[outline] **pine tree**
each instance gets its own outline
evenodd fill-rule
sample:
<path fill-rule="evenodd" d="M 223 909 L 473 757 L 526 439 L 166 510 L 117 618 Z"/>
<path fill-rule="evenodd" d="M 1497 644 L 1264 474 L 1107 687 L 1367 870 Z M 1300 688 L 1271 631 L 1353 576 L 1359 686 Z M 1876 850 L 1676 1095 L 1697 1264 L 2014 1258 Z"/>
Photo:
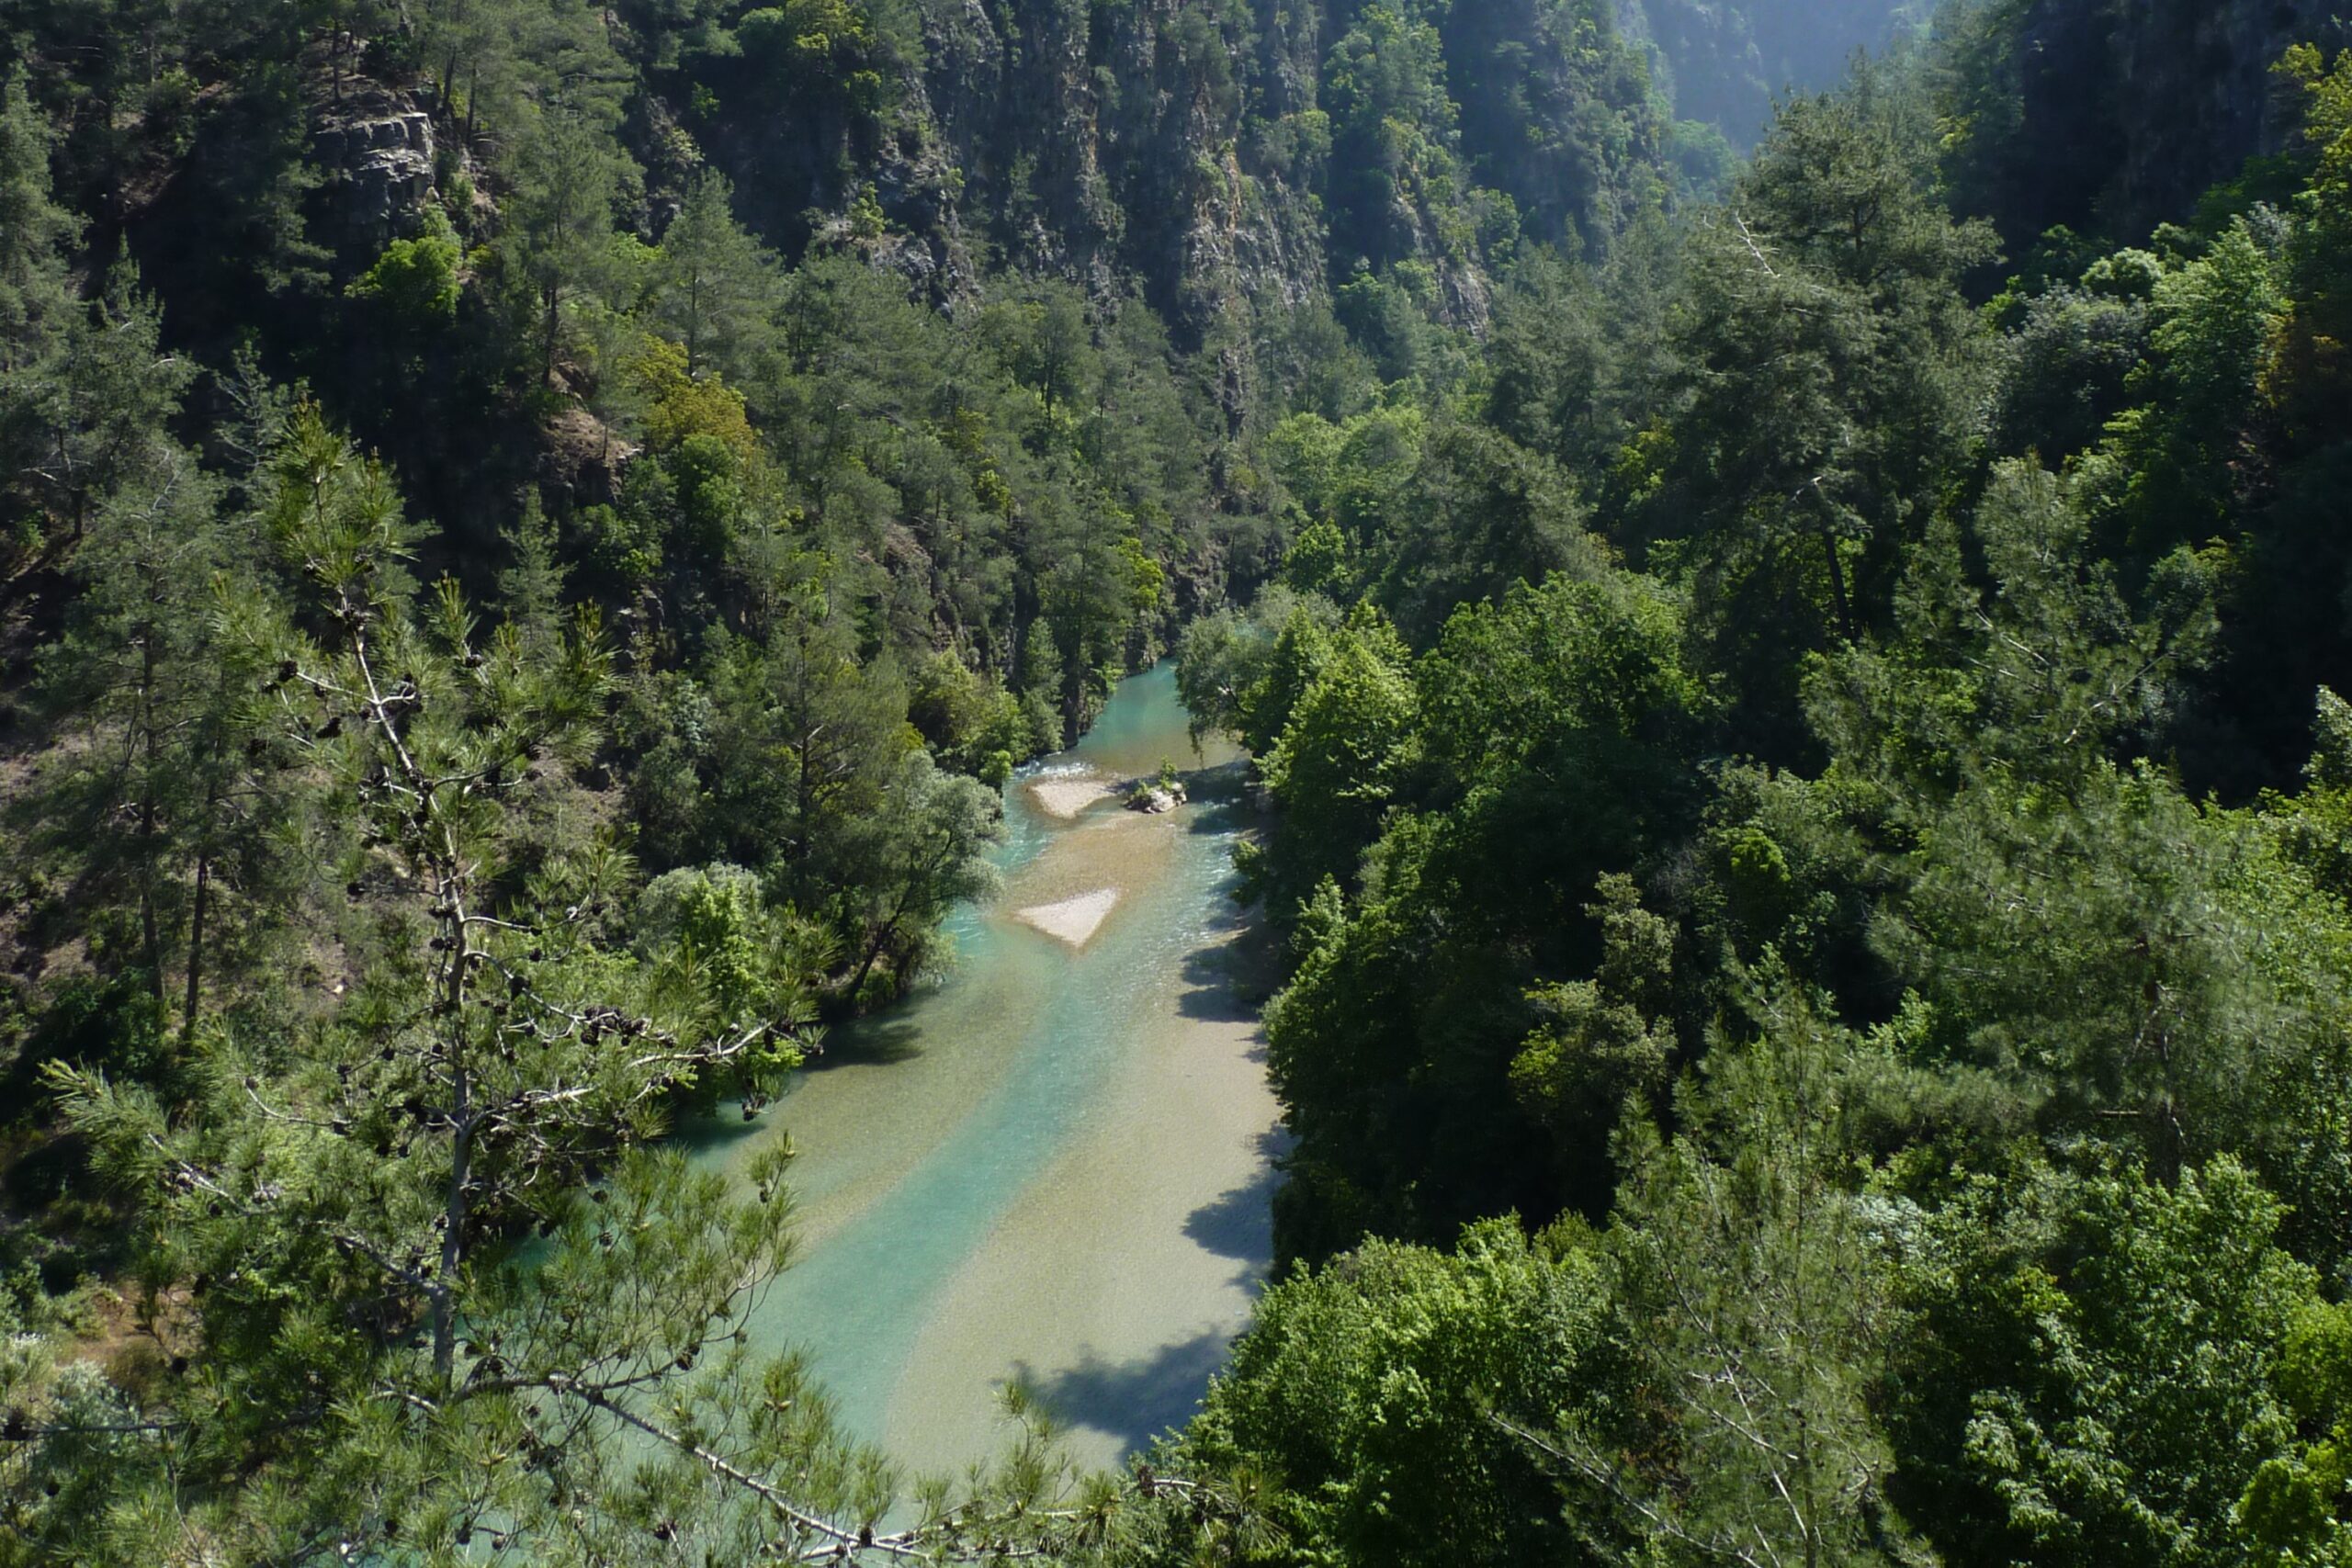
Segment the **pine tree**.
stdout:
<path fill-rule="evenodd" d="M 1958 286 L 1991 252 L 1984 226 L 1954 221 L 1922 182 L 1910 150 L 1926 133 L 1901 86 L 1869 76 L 1849 94 L 1788 105 L 1726 208 L 1708 214 L 1691 253 L 1674 337 L 1673 416 L 1652 444 L 1642 511 L 1659 535 L 1690 536 L 1701 631 L 1745 697 L 1743 728 L 1783 753 L 1792 746 L 1795 705 L 1784 682 L 1806 652 L 1849 642 L 1882 621 L 1907 546 L 1934 510 L 1938 479 L 1957 471 L 1973 431 L 1984 336 Z"/>
<path fill-rule="evenodd" d="M 80 541 L 94 513 L 118 488 L 136 482 L 157 483 L 174 464 L 165 431 L 195 374 L 195 367 L 162 347 L 161 309 L 141 291 L 136 270 L 125 257 L 111 269 L 98 300 L 72 315 L 44 370 L 34 378 L 28 415 L 35 423 L 36 453 L 26 473 L 49 517 L 66 525 L 68 542 Z"/>
<path fill-rule="evenodd" d="M 565 341 L 564 310 L 581 297 L 594 298 L 610 272 L 616 204 L 635 188 L 637 170 L 599 119 L 566 104 L 542 109 L 530 134 L 520 141 L 514 152 L 514 187 L 504 216 L 506 230 L 501 247 L 537 321 L 532 330 L 542 376 L 553 376 Z"/>
<path fill-rule="evenodd" d="M 655 310 L 686 351 L 685 374 L 698 378 L 716 366 L 738 382 L 769 334 L 768 317 L 779 290 L 776 260 L 734 220 L 731 187 L 724 176 L 713 174 L 697 179 L 662 240 Z"/>
<path fill-rule="evenodd" d="M 927 1491 L 909 1528 L 885 1529 L 893 1481 L 881 1457 L 843 1438 L 796 1358 L 761 1363 L 742 1345 L 745 1318 L 790 1254 L 781 1145 L 751 1163 L 752 1201 L 649 1141 L 679 1109 L 740 1096 L 750 1118 L 807 1040 L 820 939 L 766 908 L 739 873 L 663 884 L 643 926 L 659 953 L 639 957 L 615 940 L 627 859 L 608 842 L 539 843 L 530 827 L 594 744 L 609 672 L 593 613 L 537 647 L 513 623 L 484 636 L 449 582 L 410 615 L 409 529 L 388 479 L 303 407 L 269 462 L 262 518 L 303 598 L 254 624 L 277 740 L 326 779 L 356 837 L 344 867 L 355 909 L 347 995 L 288 1037 L 204 1034 L 191 1101 L 175 1110 L 143 1089 L 60 1064 L 49 1077 L 104 1174 L 141 1209 L 141 1275 L 155 1302 L 187 1301 L 202 1323 L 153 1308 L 175 1371 L 133 1414 L 96 1422 L 50 1379 L 0 1364 L 14 1407 L 5 1462 L 53 1470 L 101 1427 L 125 1441 L 72 1473 L 101 1500 L 74 1517 L 37 1509 L 28 1526 L 79 1562 L 153 1562 L 195 1537 L 230 1562 L 309 1554 L 508 1553 L 541 1560 L 972 1560 L 1098 1542 L 1120 1526 L 1117 1486 L 1085 1487 L 1034 1437 L 964 1493 Z"/>
<path fill-rule="evenodd" d="M 73 567 L 84 588 L 66 634 L 42 659 L 41 701 L 61 744 L 23 805 L 28 853 L 70 868 L 85 892 L 84 919 L 109 962 L 141 973 L 160 1005 L 175 968 L 183 1046 L 197 1029 L 207 979 L 229 935 L 252 921 L 254 934 L 283 919 L 293 888 L 289 845 L 303 787 L 284 773 L 292 759 L 273 743 L 254 699 L 255 671 L 238 627 L 266 601 L 243 549 L 252 536 L 221 517 L 220 488 L 186 452 L 169 448 L 157 458 L 159 471 L 115 494 L 95 518 Z M 108 934 L 109 905 L 131 917 L 127 937 Z"/>
<path fill-rule="evenodd" d="M 271 459 L 264 522 L 311 596 L 292 618 L 260 626 L 276 656 L 266 686 L 282 745 L 327 775 L 359 833 L 346 869 L 354 899 L 379 911 L 377 945 L 334 1019 L 284 1058 L 265 1042 L 214 1041 L 198 1114 L 170 1122 L 138 1091 L 64 1071 L 57 1081 L 116 1177 L 148 1195 L 156 1223 L 149 1268 L 164 1279 L 198 1278 L 213 1380 L 192 1392 L 166 1444 L 183 1461 L 265 1466 L 281 1481 L 198 1509 L 209 1528 L 287 1542 L 324 1529 L 357 1544 L 519 1533 L 548 1501 L 518 1491 L 533 1466 L 483 1470 L 469 1447 L 492 1434 L 541 1451 L 560 1488 L 569 1466 L 600 1463 L 576 1444 L 582 1427 L 650 1421 L 623 1399 L 686 1370 L 783 1258 L 782 1205 L 735 1207 L 672 1156 L 623 1157 L 681 1100 L 766 1084 L 795 1057 L 796 1000 L 709 1035 L 682 1035 L 631 1005 L 632 985 L 599 944 L 620 858 L 594 845 L 528 873 L 514 860 L 527 807 L 593 735 L 605 674 L 592 621 L 534 653 L 514 626 L 481 639 L 451 586 L 442 586 L 428 626 L 405 613 L 407 530 L 389 482 L 304 409 Z M 534 1220 L 559 1234 L 553 1255 L 526 1275 L 514 1267 L 512 1236 Z M 529 1394 L 553 1399 L 534 1427 Z"/>
<path fill-rule="evenodd" d="M 0 80 L 0 386 L 39 358 L 65 323 L 72 299 L 64 253 L 79 239 L 82 224 L 52 200 L 50 164 L 52 139 L 48 122 L 30 101 L 21 66 Z"/>
<path fill-rule="evenodd" d="M 1714 1561 L 1754 1568 L 1826 1568 L 1905 1561 L 1906 1532 L 1884 1496 L 1893 1457 L 1872 1415 L 1866 1376 L 1892 1330 L 1887 1258 L 1848 1167 L 1847 1122 L 1865 1077 L 1851 1070 L 1861 1043 L 1821 1020 L 1783 978 L 1767 981 L 1751 1002 L 1762 1037 L 1751 1045 L 1727 1046 L 1681 1107 L 1684 1133 L 1663 1142 L 1638 1122 L 1628 1134 L 1630 1178 L 1607 1246 L 1643 1393 L 1634 1402 L 1656 1412 L 1665 1428 L 1641 1446 L 1657 1458 L 1645 1463 L 1576 1422 L 1556 1437 L 1525 1436 L 1556 1464 L 1590 1548 L 1609 1562 Z"/>

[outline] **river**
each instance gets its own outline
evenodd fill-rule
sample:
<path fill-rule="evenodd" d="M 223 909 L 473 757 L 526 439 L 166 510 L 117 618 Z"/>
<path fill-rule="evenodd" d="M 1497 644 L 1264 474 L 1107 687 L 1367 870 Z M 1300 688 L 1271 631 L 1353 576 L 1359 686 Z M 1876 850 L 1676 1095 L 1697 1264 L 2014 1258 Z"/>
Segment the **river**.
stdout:
<path fill-rule="evenodd" d="M 1165 760 L 1231 784 L 1237 753 L 1216 742 L 1195 754 L 1168 665 L 1125 681 L 1077 749 L 1024 772 L 1008 787 L 1003 897 L 952 918 L 953 967 L 901 1007 L 831 1033 L 821 1055 L 753 1130 L 703 1141 L 696 1158 L 735 1168 L 769 1137 L 791 1136 L 801 1251 L 751 1325 L 763 1348 L 804 1348 L 852 1430 L 922 1472 L 956 1470 L 998 1450 L 1008 1434 L 998 1391 L 1018 1376 L 1062 1419 L 1075 1458 L 1106 1465 L 1188 1416 L 1247 1313 L 1271 1257 L 1269 1207 L 1279 1125 L 1252 1014 L 1235 994 L 1229 970 L 1239 919 L 1228 896 L 1238 808 L 1207 799 L 1149 817 L 1098 794 L 1102 784 L 1156 772 Z"/>

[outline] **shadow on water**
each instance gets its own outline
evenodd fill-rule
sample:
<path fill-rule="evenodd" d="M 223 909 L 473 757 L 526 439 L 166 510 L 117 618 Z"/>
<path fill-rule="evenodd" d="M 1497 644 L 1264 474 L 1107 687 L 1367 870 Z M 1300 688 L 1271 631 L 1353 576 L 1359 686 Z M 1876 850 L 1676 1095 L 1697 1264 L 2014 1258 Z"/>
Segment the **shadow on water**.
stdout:
<path fill-rule="evenodd" d="M 806 1058 L 801 1070 L 811 1073 L 851 1065 L 891 1065 L 913 1059 L 923 1054 L 922 1024 L 915 1017 L 902 1013 L 872 1015 L 829 1033 L 820 1050 Z"/>
<path fill-rule="evenodd" d="M 1225 807 L 1238 805 L 1247 799 L 1249 763 L 1244 760 L 1180 772 L 1178 778 L 1191 801 Z M 1202 814 L 1222 819 L 1228 815 L 1224 812 Z M 1194 831 L 1205 830 L 1197 820 L 1194 826 Z M 1222 827 L 1231 827 L 1230 821 L 1221 821 Z"/>
<path fill-rule="evenodd" d="M 1185 1020 L 1226 1023 L 1254 1023 L 1258 1013 L 1241 996 L 1240 978 L 1231 948 L 1220 941 L 1189 953 L 1182 961 L 1179 976 L 1185 987 L 1177 999 L 1178 1011 Z"/>
<path fill-rule="evenodd" d="M 1091 1354 L 1076 1366 L 1039 1379 L 1026 1364 L 1016 1364 L 1016 1376 L 1057 1418 L 1113 1435 L 1127 1449 L 1136 1450 L 1192 1418 L 1213 1373 L 1222 1366 L 1230 1341 L 1227 1333 L 1206 1330 L 1192 1337 L 1167 1344 L 1143 1357 L 1122 1362 L 1108 1362 Z"/>
<path fill-rule="evenodd" d="M 1194 1210 L 1184 1222 L 1183 1235 L 1204 1250 L 1246 1264 L 1241 1280 L 1256 1280 L 1270 1260 L 1272 1249 L 1271 1203 L 1283 1175 L 1270 1163 L 1249 1180 Z"/>
<path fill-rule="evenodd" d="M 793 1094 L 804 1078 L 833 1068 L 855 1065 L 887 1066 L 911 1060 L 923 1055 L 921 1025 L 911 1017 L 871 1016 L 828 1032 L 817 1050 L 806 1055 L 778 1102 L 750 1117 L 743 1116 L 735 1100 L 680 1119 L 673 1133 L 675 1143 L 692 1156 L 723 1157 L 733 1145 L 765 1134 L 779 1105 L 788 1107 Z"/>
<path fill-rule="evenodd" d="M 736 1144 L 768 1134 L 767 1115 L 759 1113 L 747 1120 L 741 1113 L 738 1103 L 729 1102 L 714 1111 L 699 1112 L 679 1120 L 673 1130 L 672 1142 L 691 1157 L 724 1158 L 727 1151 Z"/>

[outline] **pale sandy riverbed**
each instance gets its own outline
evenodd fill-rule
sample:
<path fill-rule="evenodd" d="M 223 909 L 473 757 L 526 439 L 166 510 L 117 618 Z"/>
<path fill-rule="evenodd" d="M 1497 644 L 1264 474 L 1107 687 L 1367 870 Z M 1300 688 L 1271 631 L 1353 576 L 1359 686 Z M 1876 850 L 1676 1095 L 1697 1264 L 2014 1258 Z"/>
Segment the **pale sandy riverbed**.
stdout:
<path fill-rule="evenodd" d="M 1271 1154 L 1278 1121 L 1250 1022 L 1221 976 L 1236 923 L 1229 858 L 1243 821 L 1230 807 L 1205 802 L 1158 818 L 1104 806 L 1110 780 L 1149 773 L 1170 757 L 1193 766 L 1227 764 L 1230 749 L 1194 757 L 1165 670 L 1129 682 L 1080 750 L 1009 792 L 1004 897 L 952 922 L 960 959 L 949 977 L 906 1006 L 847 1029 L 757 1128 L 729 1129 L 703 1156 L 733 1167 L 766 1140 L 789 1134 L 802 1156 L 793 1168 L 803 1256 L 762 1304 L 752 1328 L 760 1348 L 803 1347 L 852 1429 L 918 1470 L 959 1469 L 999 1447 L 1001 1387 L 1020 1377 L 1069 1420 L 1075 1454 L 1105 1464 L 1188 1415 L 1246 1311 L 1270 1256 Z M 1073 816 L 1049 810 L 1038 784 L 1075 785 L 1054 798 Z"/>
<path fill-rule="evenodd" d="M 1105 1466 L 1186 1417 L 1247 1314 L 1271 1251 L 1270 1201 L 1279 1108 L 1266 1081 L 1258 1028 L 1215 982 L 1203 989 L 1173 985 L 1154 1000 L 1114 1082 L 1090 1111 L 1081 1135 L 1003 1218 L 945 1288 L 908 1361 L 887 1423 L 904 1459 L 922 1469 L 950 1466 L 1006 1435 L 989 1392 L 1020 1376 L 1067 1425 L 1066 1444 L 1077 1458 Z M 963 1390 L 951 1401 L 937 1396 L 943 1387 Z M 1216 947 L 1195 955 L 1213 964 Z"/>

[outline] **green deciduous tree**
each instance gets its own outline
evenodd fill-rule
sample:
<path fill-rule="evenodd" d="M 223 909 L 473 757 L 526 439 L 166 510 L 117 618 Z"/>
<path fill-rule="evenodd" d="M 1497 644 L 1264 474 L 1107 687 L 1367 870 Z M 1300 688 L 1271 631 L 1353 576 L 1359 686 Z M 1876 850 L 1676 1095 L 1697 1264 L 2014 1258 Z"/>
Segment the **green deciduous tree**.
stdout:
<path fill-rule="evenodd" d="M 1626 1090 L 1654 1082 L 1657 1062 L 1591 1079 L 1596 1102 L 1573 1104 L 1514 1090 L 1513 1067 L 1528 1050 L 1556 1052 L 1575 985 L 1605 963 L 1610 904 L 1590 906 L 1599 880 L 1671 840 L 1698 805 L 1688 785 L 1702 694 L 1681 662 L 1679 612 L 1654 583 L 1620 576 L 1591 583 L 1557 579 L 1460 612 L 1405 688 L 1371 650 L 1347 651 L 1357 628 L 1320 634 L 1330 651 L 1296 703 L 1269 772 L 1285 813 L 1272 844 L 1246 869 L 1281 911 L 1295 908 L 1296 974 L 1267 1011 L 1271 1069 L 1300 1143 L 1291 1158 L 1294 1184 L 1278 1204 L 1278 1244 L 1310 1256 L 1347 1244 L 1351 1228 L 1427 1239 L 1478 1214 L 1512 1207 L 1546 1217 L 1571 1204 L 1600 1213 L 1614 1175 L 1589 1132 L 1612 1125 Z"/>
<path fill-rule="evenodd" d="M 413 238 L 393 240 L 369 269 L 349 287 L 352 296 L 370 301 L 382 310 L 396 333 L 414 337 L 447 326 L 454 318 L 459 299 L 458 271 L 462 254 L 454 230 L 438 205 L 426 208 L 424 231 Z"/>
<path fill-rule="evenodd" d="M 2151 355 L 2130 386 L 2137 403 L 2111 423 L 2109 451 L 2090 469 L 2093 482 L 2110 493 L 2119 557 L 2135 566 L 2159 558 L 2179 545 L 2199 546 L 2231 534 L 2239 454 L 2282 314 L 2278 260 L 2241 219 L 2202 257 L 2156 277 L 2151 309 Z"/>
<path fill-rule="evenodd" d="M 1335 635 L 1331 650 L 1294 704 L 1275 745 L 1261 761 L 1263 776 L 1286 813 L 1272 895 L 1283 906 L 1308 892 L 1326 876 L 1353 882 L 1357 859 L 1378 835 L 1385 812 L 1396 802 L 1415 728 L 1417 700 L 1402 643 L 1378 616 L 1363 614 Z"/>
<path fill-rule="evenodd" d="M 1593 979 L 1537 987 L 1527 998 L 1541 1021 L 1510 1066 L 1512 1093 L 1571 1158 L 1584 1158 L 1603 1146 L 1628 1103 L 1643 1104 L 1662 1091 L 1675 1044 L 1670 1029 L 1658 1021 L 1668 1015 L 1674 931 L 1666 920 L 1640 907 L 1638 889 L 1629 875 L 1607 873 L 1599 880 L 1599 900 L 1585 911 L 1602 926 L 1603 957 Z"/>
<path fill-rule="evenodd" d="M 1534 1453 L 1510 1434 L 1510 1424 L 1549 1424 L 1563 1408 L 1606 1409 L 1623 1377 L 1623 1359 L 1612 1342 L 1613 1305 L 1600 1267 L 1565 1237 L 1529 1241 L 1513 1220 L 1494 1220 L 1468 1229 L 1453 1253 L 1381 1242 L 1280 1283 L 1261 1302 L 1253 1327 L 1170 1461 L 1196 1465 L 1262 1468 L 1282 1483 L 1266 1521 L 1282 1532 L 1283 1551 L 1242 1561 L 1384 1560 L 1407 1564 L 1578 1561 L 1573 1537 Z"/>
<path fill-rule="evenodd" d="M 858 951 L 845 987 L 847 996 L 860 998 L 877 964 L 889 959 L 892 993 L 901 992 L 919 976 L 933 947 L 937 926 L 958 904 L 985 897 L 995 890 L 999 879 L 986 854 L 1003 837 L 1001 803 L 994 788 L 973 779 L 942 772 L 924 750 L 907 752 L 884 787 L 879 813 L 862 823 L 848 851 L 856 865 Z"/>
<path fill-rule="evenodd" d="M 814 1021 L 808 979 L 828 968 L 831 957 L 823 934 L 768 903 L 757 875 L 741 867 L 721 864 L 701 868 L 682 868 L 653 879 L 639 897 L 633 924 L 634 944 L 650 964 L 653 995 L 666 998 L 713 1033 L 763 1028 L 783 1034 L 800 1031 Z"/>
<path fill-rule="evenodd" d="M 2296 1417 L 2279 1388 L 2288 1338 L 2317 1296 L 2312 1274 L 2274 1245 L 2280 1208 L 2241 1167 L 2222 1160 L 2164 1187 L 2131 1171 L 2097 1171 L 2074 1179 L 2043 1168 L 1973 1182 L 1921 1233 L 1900 1275 L 1905 1324 L 1888 1367 L 1889 1428 L 1902 1460 L 1894 1491 L 1934 1542 L 1952 1552 L 1988 1552 L 2041 1562 L 2183 1567 L 2249 1561 L 2237 1505 L 2262 1467 L 2292 1452 Z"/>

